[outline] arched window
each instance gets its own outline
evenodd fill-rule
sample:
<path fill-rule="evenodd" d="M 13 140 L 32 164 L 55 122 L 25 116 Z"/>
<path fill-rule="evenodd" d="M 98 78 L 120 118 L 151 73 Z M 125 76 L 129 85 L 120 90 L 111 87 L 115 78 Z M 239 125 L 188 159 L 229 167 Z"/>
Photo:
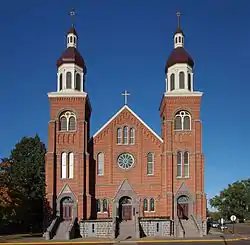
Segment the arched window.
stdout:
<path fill-rule="evenodd" d="M 177 155 L 177 177 L 182 177 L 182 152 L 178 152 Z"/>
<path fill-rule="evenodd" d="M 134 128 L 130 128 L 130 136 L 129 134 L 130 138 L 129 143 L 131 144 L 135 144 L 135 129 Z"/>
<path fill-rule="evenodd" d="M 75 77 L 76 80 L 75 85 L 75 89 L 79 91 L 81 90 L 81 77 L 79 73 L 76 73 L 76 79 Z"/>
<path fill-rule="evenodd" d="M 187 152 L 184 152 L 184 177 L 189 177 L 189 152 L 185 151 Z"/>
<path fill-rule="evenodd" d="M 61 156 L 61 177 L 62 179 L 66 179 L 67 177 L 67 153 L 65 152 L 63 152 Z"/>
<path fill-rule="evenodd" d="M 122 130 L 123 129 L 119 128 L 117 130 L 117 144 L 121 144 L 122 142 Z"/>
<path fill-rule="evenodd" d="M 188 73 L 188 90 L 191 91 L 191 75 L 192 74 Z"/>
<path fill-rule="evenodd" d="M 177 37 L 175 37 L 175 43 L 177 43 L 178 39 L 177 41 Z"/>
<path fill-rule="evenodd" d="M 108 201 L 109 200 L 105 199 L 103 201 L 103 212 L 108 212 Z"/>
<path fill-rule="evenodd" d="M 67 111 L 63 113 L 60 116 L 60 130 L 63 131 L 72 131 L 76 130 L 76 117 L 74 113 L 70 111 Z"/>
<path fill-rule="evenodd" d="M 76 120 L 74 116 L 70 116 L 69 119 L 69 131 L 76 130 Z"/>
<path fill-rule="evenodd" d="M 153 175 L 154 173 L 154 153 L 150 152 L 149 154 L 148 152 L 147 159 L 147 175 Z"/>
<path fill-rule="evenodd" d="M 148 200 L 145 198 L 143 201 L 143 211 L 148 211 Z"/>
<path fill-rule="evenodd" d="M 190 113 L 189 113 L 186 111 L 180 111 L 175 115 L 174 124 L 174 129 L 177 130 L 191 130 L 191 117 Z"/>
<path fill-rule="evenodd" d="M 98 198 L 96 201 L 96 209 L 97 213 L 100 213 L 101 211 L 101 202 Z"/>
<path fill-rule="evenodd" d="M 73 179 L 74 173 L 74 153 L 70 152 L 72 153 L 69 153 L 69 159 L 68 174 L 68 178 Z"/>
<path fill-rule="evenodd" d="M 155 211 L 154 199 L 152 197 L 150 200 L 150 209 L 151 213 L 153 211 Z"/>
<path fill-rule="evenodd" d="M 123 130 L 123 142 L 124 144 L 128 144 L 128 128 L 126 125 Z"/>
<path fill-rule="evenodd" d="M 61 91 L 63 87 L 63 76 L 64 75 L 60 74 L 59 79 L 59 91 Z"/>
<path fill-rule="evenodd" d="M 104 153 L 100 152 L 99 154 L 98 152 L 97 159 L 97 175 L 99 176 L 103 176 L 104 174 Z"/>
<path fill-rule="evenodd" d="M 71 72 L 67 72 L 66 75 L 66 89 L 71 89 L 72 87 L 72 76 Z"/>
<path fill-rule="evenodd" d="M 172 73 L 170 77 L 170 91 L 171 91 L 175 89 L 175 74 Z"/>
<path fill-rule="evenodd" d="M 185 82 L 184 79 L 185 81 L 185 76 L 184 72 L 180 72 L 179 75 L 179 89 L 184 89 L 185 87 Z"/>
<path fill-rule="evenodd" d="M 181 37 L 179 35 L 179 43 L 181 43 Z"/>

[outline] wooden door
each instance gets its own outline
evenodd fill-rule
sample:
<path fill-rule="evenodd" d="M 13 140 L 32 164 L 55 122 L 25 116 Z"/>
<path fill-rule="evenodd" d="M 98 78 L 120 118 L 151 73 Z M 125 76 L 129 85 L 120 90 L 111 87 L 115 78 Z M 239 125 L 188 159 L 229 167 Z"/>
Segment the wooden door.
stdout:
<path fill-rule="evenodd" d="M 63 209 L 62 212 L 63 210 L 63 214 L 62 216 L 64 220 L 72 220 L 72 205 L 68 204 L 64 204 L 66 205 L 63 205 Z"/>
<path fill-rule="evenodd" d="M 178 204 L 177 207 L 177 214 L 180 219 L 188 219 L 188 203 L 181 203 L 183 204 Z"/>
<path fill-rule="evenodd" d="M 122 219 L 125 220 L 132 220 L 132 205 L 123 205 L 122 208 Z"/>

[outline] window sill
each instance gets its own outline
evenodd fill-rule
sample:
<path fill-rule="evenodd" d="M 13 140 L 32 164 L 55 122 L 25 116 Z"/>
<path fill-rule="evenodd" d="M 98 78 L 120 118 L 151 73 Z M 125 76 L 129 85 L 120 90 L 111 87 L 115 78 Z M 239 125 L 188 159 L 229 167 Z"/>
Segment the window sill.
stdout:
<path fill-rule="evenodd" d="M 147 176 L 152 177 L 150 176 L 154 176 L 154 174 L 147 174 Z"/>
<path fill-rule="evenodd" d="M 98 177 L 103 177 L 105 175 L 103 174 L 97 174 Z"/>
<path fill-rule="evenodd" d="M 144 213 L 155 213 L 155 211 L 144 211 Z"/>
<path fill-rule="evenodd" d="M 191 176 L 181 177 L 183 176 L 178 176 L 175 178 L 180 179 L 189 179 L 190 177 Z"/>

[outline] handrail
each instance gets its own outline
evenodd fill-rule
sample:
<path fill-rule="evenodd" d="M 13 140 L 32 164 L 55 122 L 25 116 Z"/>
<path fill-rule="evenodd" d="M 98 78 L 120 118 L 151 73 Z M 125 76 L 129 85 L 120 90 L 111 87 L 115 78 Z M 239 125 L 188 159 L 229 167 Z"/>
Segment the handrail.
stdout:
<path fill-rule="evenodd" d="M 180 218 L 178 214 L 177 213 L 178 221 L 182 229 L 183 233 L 183 237 L 185 237 L 185 230 L 182 223 Z"/>
<path fill-rule="evenodd" d="M 201 234 L 201 230 L 202 231 L 198 224 L 197 220 L 196 219 L 192 213 L 191 215 L 190 215 L 193 221 L 194 222 L 197 229 L 200 234 Z"/>
<path fill-rule="evenodd" d="M 75 225 L 77 221 L 77 218 L 75 218 L 75 219 L 71 221 L 67 229 L 66 234 L 66 239 L 69 240 L 74 238 L 75 234 L 74 235 L 75 231 Z"/>
<path fill-rule="evenodd" d="M 45 233 L 45 239 L 48 240 L 52 239 L 55 234 L 56 231 L 60 222 L 58 221 L 60 221 L 60 217 L 56 216 L 51 223 L 47 229 Z"/>

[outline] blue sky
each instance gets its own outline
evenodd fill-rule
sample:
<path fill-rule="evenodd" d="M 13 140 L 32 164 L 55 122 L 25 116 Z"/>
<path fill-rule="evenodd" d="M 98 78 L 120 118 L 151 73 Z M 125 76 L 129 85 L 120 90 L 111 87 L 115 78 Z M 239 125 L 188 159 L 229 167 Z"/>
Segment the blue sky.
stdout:
<path fill-rule="evenodd" d="M 71 25 L 67 12 L 73 5 L 77 11 L 76 26 L 79 37 L 79 49 L 87 64 L 88 71 L 86 87 L 90 97 L 93 110 L 91 130 L 93 135 L 123 104 L 122 92 L 126 89 L 130 92 L 129 105 L 144 121 L 160 134 L 159 104 L 165 87 L 164 74 L 165 63 L 173 47 L 172 36 L 177 24 L 175 12 L 180 9 L 182 16 L 181 23 L 185 33 L 185 46 L 195 61 L 195 88 L 204 92 L 201 110 L 203 125 L 203 148 L 205 155 L 205 187 L 208 197 L 215 195 L 230 182 L 249 177 L 249 143 L 250 133 L 248 122 L 250 118 L 248 105 L 250 84 L 249 80 L 250 34 L 249 30 L 250 18 L 248 11 L 250 5 L 249 1 L 217 0 L 208 1 L 124 0 L 83 0 L 75 1 L 55 0 L 33 1 L 29 0 L 21 1 L 8 0 L 1 3 L 0 17 L 1 29 L 0 47 L 1 53 L 0 65 L 1 97 L 0 157 L 8 156 L 10 151 L 22 136 L 34 136 L 36 132 L 47 145 L 47 127 L 49 119 L 49 106 L 46 92 L 56 91 L 56 61 L 65 48 L 65 34 Z"/>

